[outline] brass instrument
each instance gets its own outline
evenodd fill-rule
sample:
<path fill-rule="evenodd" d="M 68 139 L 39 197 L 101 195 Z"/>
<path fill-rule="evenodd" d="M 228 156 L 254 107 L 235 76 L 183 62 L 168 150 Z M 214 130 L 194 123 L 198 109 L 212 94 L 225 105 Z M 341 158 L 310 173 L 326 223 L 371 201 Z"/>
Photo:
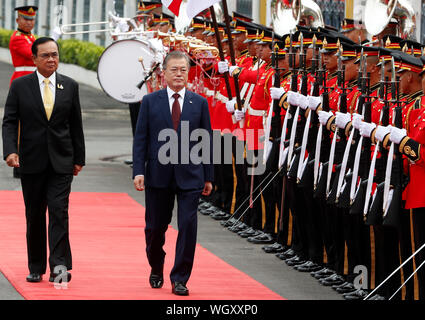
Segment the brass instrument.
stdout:
<path fill-rule="evenodd" d="M 274 0 L 271 5 L 272 13 L 272 26 L 277 35 L 282 36 L 295 31 L 298 24 L 315 27 L 324 27 L 324 19 L 320 7 L 312 0 L 293 0 L 289 6 L 284 0 Z"/>
<path fill-rule="evenodd" d="M 373 35 L 377 35 L 385 29 L 390 22 L 393 17 L 398 21 L 397 36 L 404 38 L 410 37 L 414 34 L 416 21 L 414 9 L 408 0 L 367 0 L 365 8 L 365 27 L 368 32 Z"/>

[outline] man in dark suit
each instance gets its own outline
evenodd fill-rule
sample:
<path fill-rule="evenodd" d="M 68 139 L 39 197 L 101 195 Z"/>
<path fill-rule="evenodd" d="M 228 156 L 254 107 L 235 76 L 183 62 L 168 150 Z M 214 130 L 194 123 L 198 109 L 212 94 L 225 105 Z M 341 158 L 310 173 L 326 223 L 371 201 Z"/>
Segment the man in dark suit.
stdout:
<path fill-rule="evenodd" d="M 165 59 L 163 65 L 167 88 L 144 96 L 139 114 L 133 148 L 133 171 L 135 188 L 140 191 L 145 190 L 146 216 L 145 236 L 147 257 L 152 269 L 149 280 L 152 288 L 161 288 L 163 284 L 163 269 L 165 254 L 163 247 L 165 240 L 165 233 L 172 218 L 175 197 L 177 197 L 178 234 L 174 266 L 170 275 L 173 293 L 177 295 L 189 295 L 186 284 L 191 274 L 196 244 L 198 202 L 201 195 L 209 195 L 212 189 L 213 172 L 212 155 L 212 134 L 207 99 L 185 89 L 187 82 L 190 63 L 185 53 L 173 50 Z M 201 144 L 202 159 L 193 159 L 193 146 Z M 192 134 L 203 132 L 204 139 L 193 141 Z M 168 155 L 178 160 L 167 163 Z M 171 147 L 167 156 L 164 152 L 167 146 Z M 169 140 L 163 141 L 162 137 L 168 134 Z M 188 147 L 185 152 L 185 143 Z M 189 150 L 192 151 L 189 158 Z"/>
<path fill-rule="evenodd" d="M 78 175 L 85 163 L 85 147 L 79 98 L 78 85 L 75 81 L 56 72 L 59 61 L 59 52 L 57 43 L 53 39 L 44 37 L 36 40 L 32 47 L 33 59 L 37 69 L 34 73 L 19 78 L 12 82 L 6 102 L 2 130 L 4 159 L 10 167 L 19 167 L 21 171 L 21 181 L 26 211 L 28 265 L 30 273 L 27 278 L 27 282 L 40 282 L 46 270 L 47 251 L 46 240 L 46 209 L 49 214 L 49 258 L 50 276 L 49 281 L 70 281 L 72 265 L 68 226 L 68 207 L 73 175 Z M 19 152 L 17 148 L 19 136 Z"/>

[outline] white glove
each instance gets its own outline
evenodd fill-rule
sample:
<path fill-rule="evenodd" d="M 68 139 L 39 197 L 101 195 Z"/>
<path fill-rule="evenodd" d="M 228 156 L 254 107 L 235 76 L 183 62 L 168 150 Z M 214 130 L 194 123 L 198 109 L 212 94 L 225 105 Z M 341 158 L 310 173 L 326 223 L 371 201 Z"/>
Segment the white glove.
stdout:
<path fill-rule="evenodd" d="M 234 114 L 236 121 L 238 121 L 242 120 L 245 116 L 245 109 L 241 109 L 243 110 L 236 110 L 235 109 Z"/>
<path fill-rule="evenodd" d="M 363 116 L 357 113 L 354 113 L 353 116 L 352 124 L 355 129 L 359 130 L 360 128 L 361 123 L 362 123 Z"/>
<path fill-rule="evenodd" d="M 230 66 L 229 69 L 229 74 L 232 76 L 235 69 L 240 68 L 237 66 Z"/>
<path fill-rule="evenodd" d="M 218 70 L 220 74 L 221 72 L 221 74 L 229 71 L 229 66 L 228 61 L 219 61 L 218 64 Z"/>
<path fill-rule="evenodd" d="M 299 94 L 298 99 L 298 106 L 304 110 L 306 110 L 309 104 L 309 102 L 308 97 L 301 94 Z"/>
<path fill-rule="evenodd" d="M 333 113 L 329 111 L 330 112 L 324 111 L 319 111 L 318 116 L 319 121 L 322 125 L 326 125 L 328 121 L 333 115 Z"/>
<path fill-rule="evenodd" d="M 298 99 L 298 93 L 293 91 L 289 91 L 287 97 L 287 102 L 292 105 L 297 105 Z"/>
<path fill-rule="evenodd" d="M 270 90 L 270 95 L 273 100 L 279 100 L 285 92 L 284 88 L 280 87 L 279 88 L 273 87 L 271 87 Z"/>
<path fill-rule="evenodd" d="M 236 98 L 231 99 L 230 101 L 226 102 L 226 108 L 229 113 L 233 113 L 235 110 Z"/>
<path fill-rule="evenodd" d="M 316 110 L 320 103 L 321 105 L 322 101 L 321 97 L 312 96 L 308 96 L 308 106 L 312 111 Z"/>
<path fill-rule="evenodd" d="M 376 125 L 377 124 L 373 123 L 362 122 L 360 126 L 360 132 L 361 136 L 366 137 L 370 137 L 371 134 L 374 129 L 375 129 Z"/>
<path fill-rule="evenodd" d="M 51 38 L 52 38 L 56 41 L 61 37 L 62 33 L 61 29 L 57 26 L 53 29 L 51 36 Z"/>
<path fill-rule="evenodd" d="M 335 122 L 338 128 L 343 129 L 345 128 L 347 124 L 351 121 L 351 115 L 350 113 L 346 113 L 336 112 L 336 117 Z"/>
<path fill-rule="evenodd" d="M 396 127 L 392 126 L 391 127 L 390 139 L 393 143 L 397 144 L 401 144 L 400 143 L 404 137 L 408 136 L 407 135 L 406 129 L 400 129 Z"/>
<path fill-rule="evenodd" d="M 123 32 L 128 32 L 129 30 L 129 26 L 126 20 L 122 19 L 121 18 L 118 22 L 118 28 L 120 32 L 125 33 Z"/>
<path fill-rule="evenodd" d="M 391 132 L 391 125 L 385 126 L 381 126 L 380 124 L 377 128 L 375 135 L 376 140 L 377 140 L 381 142 L 384 140 L 385 136 Z"/>

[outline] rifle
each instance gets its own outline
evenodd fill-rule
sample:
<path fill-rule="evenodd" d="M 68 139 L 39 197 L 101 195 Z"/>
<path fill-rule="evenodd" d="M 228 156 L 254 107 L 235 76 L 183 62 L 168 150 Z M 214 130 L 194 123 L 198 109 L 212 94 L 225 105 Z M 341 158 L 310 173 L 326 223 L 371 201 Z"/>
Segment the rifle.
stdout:
<path fill-rule="evenodd" d="M 287 158 L 287 172 L 290 169 L 292 161 L 292 157 L 294 150 L 296 131 L 298 120 L 299 111 L 299 107 L 291 105 L 290 104 L 287 111 L 291 116 L 291 120 L 289 123 L 288 129 L 291 133 L 290 136 L 290 140 Z M 291 31 L 290 36 L 289 61 L 289 65 L 291 73 L 291 91 L 296 92 L 298 91 L 298 71 L 295 67 L 295 53 L 293 49 L 292 33 Z"/>
<path fill-rule="evenodd" d="M 267 121 L 268 124 L 266 128 L 266 138 L 264 150 L 264 159 L 266 163 L 266 169 L 272 171 L 278 167 L 278 155 L 280 136 L 281 129 L 280 112 L 279 100 L 273 100 L 272 104 L 269 110 L 269 113 Z M 279 89 L 280 85 L 280 71 L 285 69 L 280 69 L 278 65 L 278 47 L 275 43 L 275 35 L 273 31 L 273 36 L 272 45 L 273 49 L 272 56 L 272 64 L 274 71 L 274 81 L 273 86 Z M 271 149 L 269 155 L 266 149 L 267 139 L 273 144 L 271 146 L 267 146 Z M 270 120 L 269 117 L 273 117 Z"/>
<path fill-rule="evenodd" d="M 371 139 L 364 139 L 361 137 L 357 147 L 354 167 L 353 172 L 353 177 L 350 194 L 350 201 L 352 205 L 350 209 L 350 214 L 360 214 L 364 213 L 364 206 L 366 194 L 366 189 L 368 181 L 368 176 L 370 165 Z M 364 88 L 364 91 L 362 111 L 365 122 L 371 123 L 371 108 L 370 85 L 370 74 L 366 72 L 367 64 L 366 57 L 363 57 L 363 63 L 362 80 Z M 360 183 L 357 188 L 356 194 L 354 190 L 356 186 L 358 176 L 360 176 Z"/>
<path fill-rule="evenodd" d="M 330 138 L 329 133 L 323 130 L 323 125 L 319 124 L 318 132 L 316 141 L 316 145 L 314 163 L 314 197 L 319 198 L 325 198 L 326 194 L 326 179 L 328 167 L 328 160 L 330 145 Z M 320 50 L 319 52 L 319 61 L 318 80 L 321 81 L 321 87 L 323 91 L 322 96 L 322 110 L 326 111 L 330 111 L 329 102 L 329 91 L 331 88 L 327 86 L 326 71 L 326 67 L 323 65 Z M 319 168 L 321 172 L 319 177 Z"/>
<path fill-rule="evenodd" d="M 398 226 L 399 224 L 399 216 L 402 204 L 403 174 L 403 159 L 398 147 L 391 143 L 390 149 L 388 153 L 384 186 L 383 217 L 383 225 Z M 392 98 L 392 102 L 396 104 L 394 111 L 394 126 L 398 128 L 402 128 L 402 108 L 399 93 L 399 88 L 400 78 L 395 76 L 395 69 L 394 56 L 392 59 L 392 71 L 391 86 Z M 393 155 L 395 156 L 394 167 L 393 166 Z M 390 192 L 390 185 L 394 186 Z M 390 200 L 390 193 L 392 190 L 392 196 Z"/>
<path fill-rule="evenodd" d="M 337 144 L 337 137 L 339 137 L 340 130 L 336 126 L 332 141 L 329 159 L 326 188 L 326 199 L 329 204 L 335 203 L 337 200 L 336 195 L 338 187 L 338 179 L 333 180 L 337 185 L 331 187 L 332 175 L 333 170 L 332 169 L 334 164 L 339 164 L 340 160 L 341 148 L 345 149 L 346 139 L 341 139 Z M 342 93 L 339 96 L 339 111 L 342 113 L 347 113 L 347 91 L 345 87 L 345 68 L 343 68 L 341 55 L 339 50 L 338 59 L 338 73 L 337 80 L 338 86 Z M 342 178 L 343 180 L 344 175 L 343 173 Z"/>
<path fill-rule="evenodd" d="M 317 142 L 316 142 L 318 135 L 319 125 L 317 113 L 312 111 L 313 110 L 308 109 L 307 122 L 311 122 L 311 126 L 306 123 L 305 130 L 307 130 L 307 124 L 309 128 L 306 144 L 306 148 L 308 152 L 308 160 L 302 172 L 300 177 L 299 186 L 314 190 L 314 181 L 315 183 L 314 175 L 315 153 Z M 321 59 L 319 63 L 319 57 L 320 53 L 317 50 L 316 40 L 318 40 L 314 34 L 312 41 L 313 41 L 313 54 L 312 59 L 311 74 L 315 75 L 315 80 L 311 88 L 310 96 L 319 96 L 320 88 L 323 83 L 323 78 L 322 73 L 323 71 L 321 61 Z M 304 133 L 305 136 L 308 133 Z M 317 68 L 320 67 L 320 70 Z"/>
<path fill-rule="evenodd" d="M 385 172 L 385 164 L 387 163 L 388 151 L 383 147 L 383 143 L 381 141 L 376 147 L 379 145 L 381 156 L 376 163 L 376 175 L 374 180 L 377 184 L 371 205 L 368 214 L 367 212 L 366 223 L 368 225 L 380 225 L 382 222 L 382 213 L 384 188 Z M 385 62 L 382 58 L 381 65 L 381 76 L 379 92 L 379 97 L 383 97 L 382 98 L 384 105 L 382 109 L 380 122 L 382 126 L 387 126 L 389 123 L 389 107 L 388 92 L 389 78 L 384 76 L 385 68 Z M 370 171 L 375 169 L 371 167 Z"/>

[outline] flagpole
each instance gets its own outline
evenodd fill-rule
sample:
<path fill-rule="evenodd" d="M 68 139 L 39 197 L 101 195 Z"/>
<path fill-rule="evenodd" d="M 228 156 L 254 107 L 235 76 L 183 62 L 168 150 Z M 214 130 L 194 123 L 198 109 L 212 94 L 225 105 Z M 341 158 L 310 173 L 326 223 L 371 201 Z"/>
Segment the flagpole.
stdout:
<path fill-rule="evenodd" d="M 233 42 L 233 38 L 232 40 L 230 25 L 228 11 L 227 2 L 226 0 L 222 0 L 224 17 L 227 31 L 229 44 L 231 62 L 235 67 L 236 63 Z M 242 109 L 242 102 L 241 102 L 239 86 L 238 81 L 238 77 L 237 75 L 232 78 L 234 78 L 235 90 L 237 105 L 237 109 L 240 110 Z"/>
<path fill-rule="evenodd" d="M 219 32 L 217 21 L 215 13 L 214 8 L 212 5 L 209 9 L 210 11 L 213 24 L 219 52 L 220 58 L 223 62 L 225 59 L 224 54 L 220 37 Z M 229 77 L 227 71 L 224 75 L 225 82 L 226 88 L 228 94 L 229 102 L 232 98 L 232 95 Z"/>

